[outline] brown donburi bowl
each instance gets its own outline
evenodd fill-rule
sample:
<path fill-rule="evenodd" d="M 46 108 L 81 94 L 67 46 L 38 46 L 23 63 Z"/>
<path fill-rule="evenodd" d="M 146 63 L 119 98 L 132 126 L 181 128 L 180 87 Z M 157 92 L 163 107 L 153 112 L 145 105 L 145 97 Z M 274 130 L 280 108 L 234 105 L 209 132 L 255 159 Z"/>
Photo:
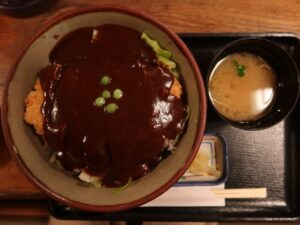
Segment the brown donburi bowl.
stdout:
<path fill-rule="evenodd" d="M 28 177 L 39 189 L 52 198 L 67 205 L 85 210 L 105 212 L 123 210 L 135 207 L 150 201 L 166 191 L 182 176 L 193 160 L 199 148 L 205 128 L 207 106 L 206 101 L 205 88 L 200 71 L 194 58 L 186 46 L 176 34 L 160 22 L 146 14 L 122 7 L 110 6 L 101 6 L 97 7 L 87 8 L 68 12 L 52 20 L 44 26 L 42 30 L 38 32 L 22 53 L 13 68 L 4 93 L 2 116 L 2 124 L 6 142 L 11 152 L 18 164 Z M 45 149 L 42 142 L 28 125 L 23 122 L 24 98 L 32 88 L 38 71 L 49 63 L 49 53 L 57 42 L 66 34 L 76 29 L 83 27 L 97 26 L 108 23 L 130 27 L 141 32 L 145 32 L 160 42 L 163 47 L 173 52 L 173 59 L 180 65 L 188 103 L 191 108 L 191 112 L 186 131 L 175 152 L 160 163 L 151 173 L 135 182 L 122 192 L 114 193 L 112 189 L 88 187 L 80 181 L 63 171 L 56 168 L 48 162 L 49 153 Z"/>

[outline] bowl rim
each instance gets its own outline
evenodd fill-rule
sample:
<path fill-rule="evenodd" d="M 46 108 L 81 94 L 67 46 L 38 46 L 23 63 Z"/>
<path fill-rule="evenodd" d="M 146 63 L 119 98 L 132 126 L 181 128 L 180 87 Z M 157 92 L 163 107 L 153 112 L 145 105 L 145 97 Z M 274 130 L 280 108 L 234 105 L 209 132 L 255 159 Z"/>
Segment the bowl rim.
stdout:
<path fill-rule="evenodd" d="M 105 4 L 107 5 L 101 5 L 69 10 L 58 15 L 45 22 L 42 27 L 25 46 L 14 64 L 10 69 L 8 79 L 5 85 L 3 96 L 3 101 L 1 117 L 2 128 L 5 141 L 10 152 L 18 166 L 28 179 L 40 190 L 45 194 L 59 202 L 79 209 L 98 212 L 109 212 L 125 210 L 139 206 L 154 199 L 166 191 L 181 177 L 192 162 L 196 155 L 200 146 L 206 125 L 207 107 L 205 85 L 199 68 L 197 63 L 189 49 L 176 33 L 161 22 L 145 12 L 121 6 Z M 132 16 L 150 23 L 168 35 L 174 42 L 189 63 L 193 72 L 199 96 L 199 101 L 200 105 L 199 112 L 199 119 L 198 121 L 196 135 L 190 155 L 187 158 L 183 166 L 164 185 L 145 196 L 139 199 L 132 201 L 115 205 L 92 205 L 73 200 L 56 193 L 47 187 L 47 185 L 33 175 L 17 152 L 11 133 L 8 121 L 8 91 L 18 65 L 26 52 L 36 39 L 42 36 L 50 28 L 64 20 L 72 18 L 82 14 L 84 14 L 107 11 L 126 14 Z"/>

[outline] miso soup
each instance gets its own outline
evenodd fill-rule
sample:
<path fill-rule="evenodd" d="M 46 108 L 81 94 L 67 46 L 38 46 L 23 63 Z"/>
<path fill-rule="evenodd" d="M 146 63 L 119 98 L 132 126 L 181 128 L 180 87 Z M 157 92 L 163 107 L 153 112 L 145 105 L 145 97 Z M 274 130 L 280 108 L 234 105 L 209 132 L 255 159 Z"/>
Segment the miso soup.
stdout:
<path fill-rule="evenodd" d="M 213 104 L 219 113 L 229 120 L 242 122 L 243 121 L 251 121 L 259 119 L 268 111 L 274 100 L 277 87 L 277 80 L 275 72 L 265 60 L 258 56 L 250 53 L 242 52 L 229 55 L 218 62 L 211 74 L 209 80 L 209 94 Z"/>

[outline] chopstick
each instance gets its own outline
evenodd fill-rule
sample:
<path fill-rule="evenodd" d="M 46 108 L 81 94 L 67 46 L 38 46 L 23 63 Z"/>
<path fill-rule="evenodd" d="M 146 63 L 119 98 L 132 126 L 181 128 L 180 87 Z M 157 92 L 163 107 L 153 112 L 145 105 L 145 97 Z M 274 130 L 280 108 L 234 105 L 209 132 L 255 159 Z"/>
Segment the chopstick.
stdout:
<path fill-rule="evenodd" d="M 240 188 L 236 189 L 211 189 L 212 193 L 216 196 L 222 198 L 229 198 L 233 199 L 242 198 L 266 198 L 267 196 L 267 189 L 265 188 Z"/>

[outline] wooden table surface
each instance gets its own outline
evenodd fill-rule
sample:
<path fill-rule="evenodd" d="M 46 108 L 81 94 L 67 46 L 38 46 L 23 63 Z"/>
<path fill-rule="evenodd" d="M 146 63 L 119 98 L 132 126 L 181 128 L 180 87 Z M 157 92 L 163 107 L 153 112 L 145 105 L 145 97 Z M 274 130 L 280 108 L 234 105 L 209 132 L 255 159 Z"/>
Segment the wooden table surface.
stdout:
<path fill-rule="evenodd" d="M 0 99 L 11 67 L 14 63 L 21 50 L 33 35 L 37 31 L 42 27 L 44 22 L 67 10 L 92 5 L 103 4 L 107 3 L 126 6 L 135 9 L 145 11 L 163 22 L 176 32 L 194 32 L 209 33 L 232 32 L 292 32 L 300 35 L 300 0 L 216 0 L 212 1 L 204 0 L 140 0 L 138 1 L 130 0 L 48 0 L 51 2 L 43 7 L 42 12 L 36 11 L 30 15 L 23 12 L 19 14 L 9 14 L 4 11 L 0 11 Z M 34 204 L 26 205 L 27 211 L 22 203 L 14 204 L 7 201 L 21 200 L 41 199 L 45 198 L 23 175 L 11 158 L 5 145 L 2 133 L 0 135 L 0 215 L 46 215 L 47 213 L 45 206 L 41 208 Z"/>

